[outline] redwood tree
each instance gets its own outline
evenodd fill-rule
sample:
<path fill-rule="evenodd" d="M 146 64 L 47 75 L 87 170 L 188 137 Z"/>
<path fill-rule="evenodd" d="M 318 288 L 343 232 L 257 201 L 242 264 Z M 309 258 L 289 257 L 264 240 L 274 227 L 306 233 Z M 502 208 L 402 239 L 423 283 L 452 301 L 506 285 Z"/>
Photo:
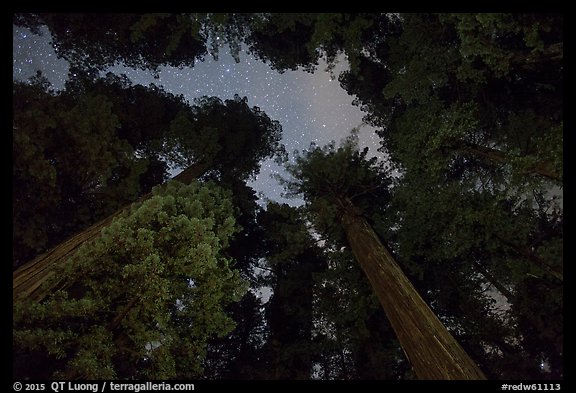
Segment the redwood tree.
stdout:
<path fill-rule="evenodd" d="M 194 182 L 189 186 L 171 181 L 166 187 L 156 187 L 151 197 L 115 218 L 93 242 L 85 242 L 70 256 L 53 268 L 54 275 L 46 279 L 50 287 L 65 282 L 64 288 L 51 292 L 43 302 L 24 299 L 14 302 L 14 376 L 18 378 L 152 379 L 193 378 L 202 374 L 202 362 L 206 352 L 207 340 L 213 336 L 224 336 L 234 328 L 234 322 L 227 314 L 224 308 L 228 303 L 238 301 L 246 291 L 247 286 L 224 251 L 237 230 L 230 192 L 212 183 Z"/>
<path fill-rule="evenodd" d="M 391 179 L 377 168 L 376 159 L 366 160 L 367 149 L 359 153 L 353 136 L 337 149 L 332 144 L 324 148 L 313 148 L 297 158 L 296 163 L 288 168 L 294 179 L 287 183 L 290 194 L 303 194 L 318 228 L 334 227 L 335 221 L 339 220 L 345 237 L 357 261 L 363 269 L 389 320 L 418 378 L 423 379 L 485 379 L 483 373 L 423 300 L 374 230 L 368 218 L 364 216 L 363 209 L 368 206 L 370 193 L 386 197 Z"/>
<path fill-rule="evenodd" d="M 281 135 L 281 126 L 277 121 L 273 121 L 257 107 L 249 108 L 246 98 L 236 97 L 223 101 L 215 97 L 200 97 L 193 106 L 184 106 L 173 116 L 166 119 L 167 123 L 157 129 L 159 133 L 147 139 L 157 139 L 163 150 L 157 150 L 165 159 L 167 165 L 185 169 L 175 179 L 186 184 L 208 173 L 223 180 L 230 179 L 246 180 L 257 173 L 262 159 L 273 157 L 281 157 L 284 151 L 279 142 Z M 13 299 L 28 298 L 38 300 L 44 298 L 56 285 L 55 281 L 50 281 L 54 287 L 44 285 L 53 274 L 53 268 L 62 263 L 82 244 L 98 236 L 102 228 L 108 226 L 116 216 L 127 208 L 124 207 L 89 226 L 15 270 L 13 274 Z M 88 138 L 73 127 L 91 125 L 89 136 L 94 138 L 101 133 L 110 133 L 111 126 L 104 128 L 98 121 L 94 124 L 74 118 L 77 122 L 49 122 L 41 129 L 44 139 L 39 138 L 33 139 L 36 150 L 44 151 L 46 156 L 27 154 L 21 168 L 16 166 L 13 170 L 31 171 L 36 167 L 45 168 L 47 175 L 39 179 L 49 183 L 53 177 L 66 179 L 74 176 L 73 172 L 62 172 L 59 156 L 55 158 L 50 154 L 52 145 L 58 145 L 51 127 L 56 127 L 80 140 Z M 31 129 L 35 130 L 36 123 L 28 121 L 33 110 L 14 106 L 15 117 L 13 132 L 16 141 L 30 141 Z M 61 116 L 50 106 L 37 107 L 38 99 L 30 106 L 48 118 Z M 86 154 L 82 159 L 94 166 L 103 160 L 98 154 Z M 46 101 L 55 100 L 66 92 L 55 97 L 37 88 Z M 32 216 L 43 213 L 34 210 L 34 205 L 27 206 Z M 92 179 L 95 183 L 102 182 L 102 174 L 98 173 Z M 90 91 L 81 91 L 80 97 L 92 97 Z M 74 154 L 64 152 L 68 163 L 74 158 Z M 134 156 L 133 151 L 129 150 L 118 157 Z M 116 138 L 115 142 L 127 144 L 125 140 Z M 113 114 L 108 113 L 111 120 L 118 120 Z M 148 198 L 147 194 L 140 197 L 140 202 Z M 107 102 L 101 95 L 97 95 L 98 99 Z M 17 213 L 22 206 L 14 205 Z M 21 145 L 15 143 L 14 150 Z M 108 161 L 114 161 L 112 156 Z"/>

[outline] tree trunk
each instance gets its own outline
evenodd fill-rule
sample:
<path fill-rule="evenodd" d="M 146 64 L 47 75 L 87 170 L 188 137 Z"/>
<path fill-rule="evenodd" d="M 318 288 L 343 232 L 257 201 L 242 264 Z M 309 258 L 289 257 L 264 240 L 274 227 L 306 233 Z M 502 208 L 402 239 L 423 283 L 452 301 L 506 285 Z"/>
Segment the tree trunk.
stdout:
<path fill-rule="evenodd" d="M 476 380 L 485 379 L 484 374 L 453 337 L 420 296 L 366 220 L 358 212 L 348 199 L 340 203 L 344 207 L 342 221 L 352 252 L 368 278 L 416 374 L 419 379 L 454 380 Z"/>
<path fill-rule="evenodd" d="M 463 152 L 473 153 L 472 154 L 487 161 L 505 164 L 509 164 L 509 160 L 501 150 L 485 147 L 477 144 L 467 143 L 459 149 Z M 563 181 L 559 174 L 549 169 L 550 165 L 544 161 L 543 163 L 539 163 L 530 168 L 525 171 L 526 174 L 537 174 L 562 183 Z"/>
<path fill-rule="evenodd" d="M 498 290 L 500 294 L 507 298 L 508 301 L 513 301 L 514 296 L 510 290 L 508 289 L 500 282 L 483 266 L 479 262 L 474 262 L 474 265 L 481 275 L 486 278 L 488 282 Z"/>
<path fill-rule="evenodd" d="M 64 262 L 83 244 L 96 238 L 100 234 L 101 230 L 111 224 L 114 218 L 126 211 L 133 205 L 131 204 L 121 209 L 104 219 L 96 223 L 79 233 L 20 267 L 13 272 L 13 301 L 28 299 L 39 302 L 55 290 L 64 288 L 71 284 L 64 281 L 64 277 L 47 285 L 46 283 L 52 279 L 55 273 L 54 268 L 60 265 Z M 189 167 L 172 179 L 188 185 L 195 179 L 202 175 L 207 169 L 207 164 L 200 162 Z M 149 198 L 152 194 L 148 193 L 138 199 L 135 203 L 141 202 Z"/>
<path fill-rule="evenodd" d="M 531 262 L 536 266 L 549 274 L 562 282 L 563 282 L 563 272 L 555 270 L 555 268 L 539 257 L 526 247 L 523 247 L 505 239 L 498 235 L 494 235 L 501 243 L 513 249 L 517 253 L 525 258 Z"/>
<path fill-rule="evenodd" d="M 271 379 L 296 380 L 309 380 L 312 372 L 312 354 L 306 346 L 312 339 L 313 321 L 313 293 L 314 279 L 313 274 L 324 268 L 324 261 L 316 256 L 313 252 L 304 252 L 295 260 L 296 264 L 283 267 L 277 267 L 277 282 L 274 288 L 273 294 L 269 301 L 267 310 L 269 331 L 269 340 L 266 346 L 271 357 L 269 374 Z"/>

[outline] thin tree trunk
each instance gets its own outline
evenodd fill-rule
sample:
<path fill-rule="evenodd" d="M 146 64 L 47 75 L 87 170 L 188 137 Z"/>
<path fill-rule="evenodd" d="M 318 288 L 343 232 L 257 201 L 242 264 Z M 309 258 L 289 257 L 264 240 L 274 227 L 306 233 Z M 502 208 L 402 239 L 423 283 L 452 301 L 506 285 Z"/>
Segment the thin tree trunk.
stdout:
<path fill-rule="evenodd" d="M 297 264 L 278 268 L 276 285 L 268 304 L 268 310 L 269 340 L 272 344 L 270 350 L 272 360 L 270 365 L 274 379 L 295 380 L 304 380 L 309 379 L 312 371 L 312 354 L 304 347 L 311 341 L 313 325 L 313 291 L 314 281 L 313 276 L 314 272 L 320 271 L 324 262 L 312 253 L 303 253 L 296 260 Z M 286 272 L 282 273 L 283 268 Z"/>
<path fill-rule="evenodd" d="M 474 265 L 479 272 L 487 279 L 489 283 L 495 287 L 498 291 L 510 301 L 513 300 L 514 296 L 510 290 L 508 289 L 501 283 L 484 267 L 478 262 L 474 262 Z"/>
<path fill-rule="evenodd" d="M 340 203 L 344 207 L 342 221 L 352 252 L 368 278 L 416 374 L 419 379 L 452 380 L 475 380 L 486 379 L 482 372 L 427 305 L 407 278 L 366 220 L 359 214 L 348 199 Z"/>
<path fill-rule="evenodd" d="M 490 148 L 476 144 L 467 143 L 459 150 L 470 153 L 487 161 L 505 164 L 509 164 L 509 160 L 503 152 L 497 149 Z M 559 182 L 563 182 L 559 174 L 549 169 L 550 165 L 544 162 L 545 163 L 540 163 L 526 170 L 525 173 L 531 173 L 540 175 Z"/>
<path fill-rule="evenodd" d="M 55 268 L 65 262 L 81 245 L 98 237 L 102 229 L 110 225 L 115 217 L 128 210 L 132 205 L 132 203 L 68 239 L 62 243 L 23 265 L 13 272 L 13 301 L 24 300 L 40 301 L 55 290 L 67 287 L 70 283 L 65 282 L 63 277 L 49 285 L 45 284 L 52 279 L 55 273 Z M 188 168 L 172 179 L 188 185 L 207 170 L 207 164 L 201 162 L 188 167 Z M 139 198 L 135 203 L 139 203 L 149 198 L 153 194 L 149 193 Z"/>
<path fill-rule="evenodd" d="M 503 238 L 498 235 L 494 235 L 500 242 L 507 246 L 511 248 L 517 253 L 525 258 L 530 261 L 539 268 L 543 270 L 562 282 L 563 282 L 563 273 L 557 271 L 545 261 L 532 252 L 532 251 L 525 247 L 520 246 L 510 241 Z"/>

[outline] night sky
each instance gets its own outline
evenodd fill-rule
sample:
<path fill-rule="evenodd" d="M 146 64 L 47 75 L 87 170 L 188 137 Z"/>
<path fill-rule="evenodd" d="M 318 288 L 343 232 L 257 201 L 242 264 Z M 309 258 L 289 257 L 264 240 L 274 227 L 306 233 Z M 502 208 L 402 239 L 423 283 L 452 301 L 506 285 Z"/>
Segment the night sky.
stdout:
<path fill-rule="evenodd" d="M 294 150 L 307 149 L 312 141 L 321 146 L 333 140 L 337 142 L 349 134 L 352 128 L 361 126 L 364 113 L 357 107 L 352 105 L 353 98 L 325 71 L 326 65 L 321 62 L 314 74 L 301 71 L 287 71 L 281 74 L 245 52 L 240 53 L 240 63 L 236 63 L 226 49 L 221 50 L 218 61 L 214 61 L 209 55 L 204 62 L 199 62 L 192 68 L 179 69 L 172 67 L 162 67 L 157 80 L 149 72 L 114 66 L 111 71 L 119 74 L 124 73 L 135 83 L 145 85 L 152 83 L 160 85 L 173 94 L 182 94 L 191 104 L 194 98 L 206 95 L 217 96 L 223 100 L 231 98 L 236 94 L 247 97 L 249 106 L 257 106 L 272 119 L 280 121 L 283 131 L 283 142 L 291 157 Z M 43 36 L 34 35 L 28 30 L 13 26 L 13 80 L 26 80 L 40 69 L 57 90 L 62 88 L 67 77 L 68 65 L 66 61 L 58 58 L 50 44 L 50 35 L 45 28 Z M 281 196 L 283 189 L 270 175 L 279 172 L 285 175 L 285 170 L 269 160 L 262 163 L 260 174 L 250 185 L 260 194 L 262 200 L 269 199 L 294 205 L 301 204 L 299 200 L 288 201 Z M 380 142 L 372 127 L 365 125 L 360 128 L 360 147 L 370 147 L 370 155 L 383 156 L 376 151 Z M 335 70 L 335 76 L 348 65 L 341 59 Z"/>

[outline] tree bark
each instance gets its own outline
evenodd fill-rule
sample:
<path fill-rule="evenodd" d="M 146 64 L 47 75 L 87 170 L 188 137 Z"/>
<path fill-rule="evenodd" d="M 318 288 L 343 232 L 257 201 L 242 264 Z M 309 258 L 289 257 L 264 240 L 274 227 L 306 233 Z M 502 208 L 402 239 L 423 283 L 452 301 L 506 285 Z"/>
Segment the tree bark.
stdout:
<path fill-rule="evenodd" d="M 449 332 L 420 296 L 369 224 L 359 213 L 349 200 L 342 200 L 340 204 L 344 207 L 342 221 L 353 254 L 367 276 L 416 374 L 419 379 L 452 380 L 474 380 L 487 379 L 483 373 Z"/>
<path fill-rule="evenodd" d="M 55 274 L 55 268 L 65 262 L 81 245 L 98 237 L 102 229 L 110 225 L 115 217 L 128 210 L 134 204 L 130 204 L 68 239 L 62 243 L 23 265 L 13 272 L 13 302 L 26 299 L 39 302 L 55 290 L 64 288 L 71 284 L 66 282 L 63 277 L 48 284 Z M 204 173 L 209 168 L 205 163 L 201 162 L 191 166 L 172 179 L 185 184 L 189 184 Z M 149 193 L 139 198 L 135 203 L 143 202 L 153 194 Z"/>

